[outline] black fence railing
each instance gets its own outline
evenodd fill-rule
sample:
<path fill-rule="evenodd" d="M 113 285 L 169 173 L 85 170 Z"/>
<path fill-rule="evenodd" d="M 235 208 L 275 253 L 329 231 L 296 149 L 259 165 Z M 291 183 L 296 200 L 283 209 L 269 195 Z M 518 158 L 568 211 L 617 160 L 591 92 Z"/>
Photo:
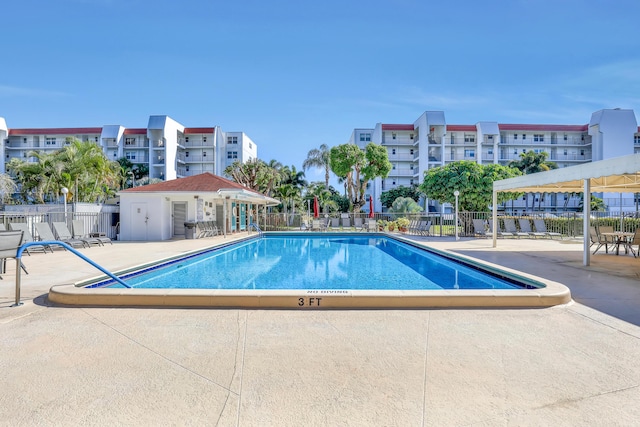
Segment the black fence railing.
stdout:
<path fill-rule="evenodd" d="M 380 231 L 387 231 L 412 233 L 411 227 L 398 227 L 402 223 L 429 222 L 429 236 L 455 236 L 457 225 L 458 236 L 477 236 L 474 227 L 474 219 L 481 219 L 488 227 L 491 220 L 491 212 L 478 212 L 460 211 L 456 222 L 455 213 L 404 214 L 380 213 L 374 214 L 373 218 L 377 221 Z M 512 219 L 518 232 L 525 231 L 520 229 L 521 220 L 526 220 L 534 232 L 536 221 L 543 220 L 546 231 L 553 233 L 558 233 L 566 237 L 583 237 L 583 214 L 578 212 L 559 212 L 557 213 L 534 213 L 522 215 L 506 215 L 499 212 L 498 219 L 498 230 L 505 230 L 505 219 Z M 279 213 L 277 214 L 268 214 L 260 220 L 264 231 L 296 231 L 310 229 L 314 216 L 306 213 L 289 214 Z M 640 215 L 633 213 L 624 213 L 592 212 L 590 219 L 590 226 L 613 226 L 616 231 L 633 232 L 640 227 Z M 318 219 L 327 225 L 329 229 L 337 229 L 343 231 L 356 231 L 355 223 L 356 218 L 360 218 L 363 222 L 370 217 L 367 213 L 354 214 L 349 212 L 339 214 L 321 214 Z M 340 224 L 336 227 L 331 227 L 332 224 Z"/>

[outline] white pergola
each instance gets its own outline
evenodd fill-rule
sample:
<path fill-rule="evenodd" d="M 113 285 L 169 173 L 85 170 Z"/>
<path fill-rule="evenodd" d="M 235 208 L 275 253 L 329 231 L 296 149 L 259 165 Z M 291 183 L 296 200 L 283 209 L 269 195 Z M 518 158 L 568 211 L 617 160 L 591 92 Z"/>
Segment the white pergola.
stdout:
<path fill-rule="evenodd" d="M 492 217 L 493 225 L 493 230 L 497 230 L 497 192 L 570 193 L 584 193 L 584 201 L 591 200 L 591 193 L 640 193 L 640 153 L 635 154 L 558 169 L 496 181 L 493 184 L 493 213 Z M 584 252 L 583 257 L 584 265 L 590 265 L 590 243 L 589 239 L 590 203 L 583 203 L 584 215 L 583 232 L 584 236 Z M 493 247 L 497 247 L 497 234 L 493 232 Z"/>

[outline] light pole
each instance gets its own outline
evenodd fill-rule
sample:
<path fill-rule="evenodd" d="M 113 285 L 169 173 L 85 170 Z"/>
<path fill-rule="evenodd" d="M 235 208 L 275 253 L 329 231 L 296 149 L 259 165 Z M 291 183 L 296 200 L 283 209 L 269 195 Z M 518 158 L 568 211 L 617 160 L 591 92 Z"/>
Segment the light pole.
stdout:
<path fill-rule="evenodd" d="M 61 189 L 62 195 L 63 193 L 64 211 L 64 219 L 66 225 L 67 223 L 67 195 L 69 191 L 66 187 L 62 187 Z"/>
<path fill-rule="evenodd" d="M 454 191 L 455 201 L 455 216 L 454 220 L 455 234 L 455 239 L 459 241 L 458 228 L 458 224 L 457 226 L 458 220 L 458 199 L 460 192 L 457 190 Z"/>

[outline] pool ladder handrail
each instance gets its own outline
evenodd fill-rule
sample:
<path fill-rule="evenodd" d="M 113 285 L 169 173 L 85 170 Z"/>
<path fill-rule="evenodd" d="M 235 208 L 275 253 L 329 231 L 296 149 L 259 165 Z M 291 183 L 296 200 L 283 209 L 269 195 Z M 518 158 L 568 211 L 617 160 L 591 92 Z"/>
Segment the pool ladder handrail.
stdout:
<path fill-rule="evenodd" d="M 254 227 L 258 233 L 259 236 L 262 237 L 263 237 L 263 232 L 259 226 L 255 222 L 254 224 L 253 222 L 248 225 L 249 230 L 252 227 Z"/>
<path fill-rule="evenodd" d="M 23 304 L 20 301 L 21 271 L 21 261 L 22 255 L 25 249 L 31 246 L 35 246 L 52 245 L 61 246 L 79 257 L 98 269 L 120 284 L 127 288 L 131 288 L 131 286 L 107 270 L 79 252 L 77 250 L 66 243 L 61 241 L 34 241 L 30 242 L 26 242 L 18 248 L 15 259 L 16 259 L 16 281 L 15 302 L 11 307 L 19 306 Z"/>

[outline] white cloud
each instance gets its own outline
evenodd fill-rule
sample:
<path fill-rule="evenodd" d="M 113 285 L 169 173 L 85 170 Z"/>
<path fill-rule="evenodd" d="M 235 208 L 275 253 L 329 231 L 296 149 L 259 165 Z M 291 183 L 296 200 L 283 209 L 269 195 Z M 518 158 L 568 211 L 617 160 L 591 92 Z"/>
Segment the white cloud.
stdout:
<path fill-rule="evenodd" d="M 39 97 L 63 97 L 70 96 L 70 94 L 64 92 L 31 88 L 18 87 L 16 86 L 0 85 L 0 96 L 16 96 Z"/>

